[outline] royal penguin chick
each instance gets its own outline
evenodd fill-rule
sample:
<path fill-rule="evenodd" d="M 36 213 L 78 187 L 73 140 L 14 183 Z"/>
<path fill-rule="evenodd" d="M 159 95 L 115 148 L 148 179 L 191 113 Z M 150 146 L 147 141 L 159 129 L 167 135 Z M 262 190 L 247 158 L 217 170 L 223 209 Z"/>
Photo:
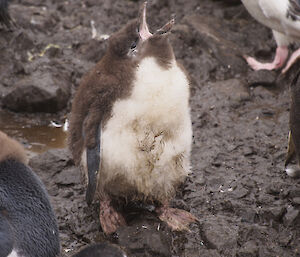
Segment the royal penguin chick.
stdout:
<path fill-rule="evenodd" d="M 167 35 L 175 21 L 172 20 L 152 35 L 149 31 L 146 20 L 146 3 L 145 3 L 138 23 L 131 23 L 111 37 L 107 52 L 103 58 L 89 74 L 85 77 L 76 94 L 73 104 L 70 123 L 70 147 L 75 160 L 80 161 L 89 179 L 88 183 L 87 200 L 91 200 L 88 193 L 94 186 L 89 170 L 94 170 L 97 164 L 96 193 L 100 203 L 100 221 L 103 231 L 107 234 L 114 232 L 120 226 L 126 224 L 123 216 L 112 207 L 111 199 L 118 199 L 150 201 L 158 203 L 156 211 L 160 219 L 166 222 L 173 230 L 181 230 L 188 229 L 188 225 L 197 219 L 187 211 L 171 208 L 167 205 L 175 194 L 177 186 L 182 183 L 190 172 L 190 159 L 192 132 L 189 102 L 189 81 L 183 68 L 177 63 Z M 124 49 L 121 54 L 117 53 L 119 48 Z M 133 55 L 130 49 L 134 46 L 135 51 Z M 112 78 L 115 83 L 111 83 Z"/>
<path fill-rule="evenodd" d="M 259 22 L 268 27 L 271 28 L 277 45 L 276 54 L 272 63 L 262 63 L 256 60 L 252 57 L 244 56 L 250 66 L 255 70 L 259 70 L 264 69 L 269 70 L 278 69 L 284 66 L 288 57 L 289 52 L 288 48 L 289 44 L 300 42 L 300 0 L 242 0 L 242 2 L 251 15 Z M 292 54 L 282 72 L 285 73 L 290 68 L 300 55 L 300 48 Z"/>
<path fill-rule="evenodd" d="M 11 24 L 12 24 L 12 20 L 9 13 L 8 8 L 9 0 L 0 0 L 0 24 L 4 24 L 7 28 L 10 28 Z"/>
<path fill-rule="evenodd" d="M 117 245 L 105 243 L 100 243 L 92 245 L 91 245 L 84 248 L 74 255 L 71 257 L 127 257 L 126 253 L 119 247 Z"/>
<path fill-rule="evenodd" d="M 289 176 L 294 177 L 299 177 L 300 175 L 300 82 L 299 78 L 300 72 L 298 72 L 297 76 L 296 76 L 291 84 L 290 89 L 291 98 L 290 111 L 290 122 L 289 120 L 290 129 L 288 143 L 288 151 L 285 163 L 286 171 Z M 298 164 L 298 169 L 294 169 L 294 168 L 288 166 L 291 161 L 294 155 L 296 157 Z"/>
<path fill-rule="evenodd" d="M 0 225 L 0 257 L 58 257 L 60 250 L 58 230 L 56 220 L 45 188 L 41 181 L 27 165 L 27 160 L 24 149 L 19 143 L 0 131 Z"/>
<path fill-rule="evenodd" d="M 83 77 L 79 87 L 73 100 L 69 128 L 68 140 L 75 164 L 80 165 L 86 177 L 87 187 L 86 196 L 86 200 L 89 205 L 92 202 L 95 194 L 98 180 L 102 180 L 103 172 L 101 172 L 101 176 L 96 176 L 102 165 L 100 153 L 100 147 L 103 148 L 101 138 L 101 133 L 104 127 L 111 116 L 114 103 L 129 96 L 133 83 L 135 71 L 137 67 L 137 61 L 136 54 L 138 49 L 137 44 L 139 40 L 138 27 L 138 19 L 130 22 L 109 38 L 108 48 L 105 54 L 92 70 Z M 108 210 L 115 219 L 114 223 L 124 226 L 125 222 L 122 216 L 111 207 L 109 203 L 108 196 L 102 195 L 98 195 L 101 206 L 101 210 Z M 105 232 L 109 232 L 113 230 L 105 227 L 101 212 L 102 227 Z"/>

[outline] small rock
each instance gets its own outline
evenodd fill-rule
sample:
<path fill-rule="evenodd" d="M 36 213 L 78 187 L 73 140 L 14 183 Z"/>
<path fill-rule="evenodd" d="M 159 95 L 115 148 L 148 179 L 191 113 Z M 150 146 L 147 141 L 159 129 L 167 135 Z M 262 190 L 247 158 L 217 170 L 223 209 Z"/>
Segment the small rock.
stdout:
<path fill-rule="evenodd" d="M 58 174 L 55 177 L 55 183 L 59 185 L 68 186 L 76 184 L 79 184 L 81 180 L 81 175 L 79 171 L 75 167 L 71 167 L 63 170 Z"/>
<path fill-rule="evenodd" d="M 239 186 L 234 190 L 228 194 L 234 198 L 239 199 L 245 197 L 249 192 L 246 188 Z"/>
<path fill-rule="evenodd" d="M 135 257 L 136 256 L 146 256 L 169 257 L 172 255 L 170 249 L 170 238 L 168 238 L 166 233 L 164 233 L 160 230 L 157 230 L 157 224 L 153 224 L 149 221 L 142 220 L 135 222 L 129 226 L 119 228 L 117 232 L 118 238 L 118 244 L 125 247 L 132 253 L 136 253 Z"/>
<path fill-rule="evenodd" d="M 265 209 L 261 210 L 260 214 L 266 222 L 270 222 L 270 220 L 278 221 L 279 222 L 284 214 L 285 212 L 285 208 L 281 206 L 277 206 L 279 207 L 272 207 Z"/>
<path fill-rule="evenodd" d="M 245 147 L 244 152 L 244 156 L 247 156 L 245 157 L 250 156 L 257 153 L 252 149 L 254 148 L 250 147 Z"/>
<path fill-rule="evenodd" d="M 250 87 L 251 86 L 275 86 L 277 75 L 275 71 L 261 70 L 255 71 L 251 70 L 248 74 L 247 81 Z"/>
<path fill-rule="evenodd" d="M 255 241 L 249 241 L 245 243 L 238 252 L 237 256 L 240 257 L 254 257 L 258 255 L 258 247 Z"/>
<path fill-rule="evenodd" d="M 62 197 L 66 198 L 70 198 L 71 197 L 75 194 L 74 193 L 73 191 L 68 191 L 64 193 Z"/>
<path fill-rule="evenodd" d="M 243 80 L 237 79 L 231 79 L 223 81 L 212 83 L 211 86 L 215 88 L 219 98 L 222 99 L 226 99 L 229 104 L 233 107 L 238 107 L 241 103 L 250 99 L 250 94 L 249 89 L 245 86 L 245 82 Z"/>
<path fill-rule="evenodd" d="M 236 256 L 237 241 L 238 233 L 238 227 L 233 224 L 229 224 L 224 217 L 218 216 L 214 217 L 210 217 L 206 220 L 205 220 L 203 224 L 202 231 L 205 237 L 205 244 L 209 248 L 216 249 L 220 252 L 222 252 L 224 256 Z"/>
<path fill-rule="evenodd" d="M 241 214 L 242 219 L 241 220 L 242 222 L 253 223 L 254 223 L 257 218 L 258 215 L 256 211 L 252 209 L 248 209 L 244 210 Z"/>
<path fill-rule="evenodd" d="M 295 204 L 300 205 L 300 197 L 294 197 L 292 200 L 293 203 Z"/>
<path fill-rule="evenodd" d="M 300 189 L 296 188 L 292 188 L 290 191 L 289 196 L 295 198 L 296 197 L 300 197 Z"/>
<path fill-rule="evenodd" d="M 53 149 L 41 154 L 34 157 L 29 161 L 29 166 L 30 166 L 38 173 L 45 173 L 51 176 L 53 176 L 57 173 L 58 173 L 63 169 L 66 167 L 74 165 L 73 164 L 73 162 L 71 158 L 71 155 L 69 151 L 65 149 Z"/>
<path fill-rule="evenodd" d="M 295 222 L 296 224 L 296 222 L 299 217 L 299 210 L 295 209 L 293 206 L 289 206 L 287 209 L 287 213 L 285 215 L 283 219 L 283 222 L 285 226 L 290 226 L 294 224 Z"/>

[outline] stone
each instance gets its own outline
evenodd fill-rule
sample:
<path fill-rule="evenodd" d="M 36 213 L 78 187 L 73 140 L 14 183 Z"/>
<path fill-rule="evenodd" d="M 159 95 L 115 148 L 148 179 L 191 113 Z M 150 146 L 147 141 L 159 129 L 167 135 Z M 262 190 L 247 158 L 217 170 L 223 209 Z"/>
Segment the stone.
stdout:
<path fill-rule="evenodd" d="M 19 112 L 46 112 L 53 113 L 61 110 L 66 107 L 68 100 L 70 96 L 70 84 L 66 78 L 61 74 L 54 74 L 38 72 L 29 76 L 27 76 L 19 80 L 7 94 L 2 98 L 3 106 L 11 110 Z"/>
<path fill-rule="evenodd" d="M 116 233 L 118 240 L 118 244 L 124 247 L 137 257 L 142 256 L 147 256 L 168 257 L 172 256 L 170 242 L 171 238 L 167 236 L 167 234 L 162 231 L 158 229 L 160 223 L 156 222 L 153 225 L 153 221 L 149 220 L 143 220 L 139 221 L 136 221 L 128 226 L 119 228 Z"/>
<path fill-rule="evenodd" d="M 293 206 L 289 206 L 287 209 L 287 211 L 283 218 L 283 222 L 285 226 L 289 226 L 294 225 L 297 221 L 298 218 L 299 220 L 299 210 L 295 209 Z"/>
<path fill-rule="evenodd" d="M 230 224 L 227 222 L 225 217 L 221 216 L 211 216 L 206 219 L 203 223 L 202 230 L 204 240 L 207 247 L 213 249 L 217 249 L 218 251 L 223 253 L 223 256 L 236 256 L 237 243 L 238 233 L 238 228 L 235 224 Z"/>
<path fill-rule="evenodd" d="M 248 74 L 247 79 L 248 84 L 253 87 L 256 86 L 275 86 L 276 84 L 276 77 L 277 79 L 276 71 L 261 70 L 255 71 L 251 70 Z"/>
<path fill-rule="evenodd" d="M 60 172 L 65 168 L 74 164 L 71 158 L 71 154 L 68 150 L 64 149 L 53 149 L 46 152 L 36 156 L 30 159 L 29 164 L 33 169 L 34 170 L 39 174 L 40 173 L 46 173 L 52 176 Z"/>
<path fill-rule="evenodd" d="M 300 197 L 294 197 L 292 200 L 293 203 L 295 204 L 300 205 Z"/>
<path fill-rule="evenodd" d="M 249 241 L 245 243 L 238 252 L 237 256 L 240 257 L 256 257 L 258 254 L 258 247 L 255 241 Z"/>
<path fill-rule="evenodd" d="M 238 33 L 234 35 L 231 32 L 230 39 L 227 38 L 228 35 L 227 30 L 225 25 L 224 27 L 224 20 L 219 20 L 215 17 L 208 16 L 195 14 L 185 17 L 183 22 L 193 27 L 194 30 L 201 35 L 201 45 L 203 49 L 211 54 L 229 71 L 233 73 L 240 73 L 245 72 L 248 68 L 246 63 L 241 56 L 241 50 L 239 45 L 233 42 L 239 40 L 239 35 Z"/>
<path fill-rule="evenodd" d="M 56 175 L 55 182 L 56 184 L 65 186 L 69 186 L 80 183 L 81 181 L 81 173 L 76 168 L 72 167 L 64 169 L 61 172 Z"/>
<path fill-rule="evenodd" d="M 230 106 L 235 107 L 239 106 L 241 103 L 250 99 L 250 95 L 249 88 L 246 87 L 245 81 L 238 79 L 235 78 L 213 83 L 210 83 L 211 87 L 213 87 L 217 93 L 217 97 L 223 100 Z"/>

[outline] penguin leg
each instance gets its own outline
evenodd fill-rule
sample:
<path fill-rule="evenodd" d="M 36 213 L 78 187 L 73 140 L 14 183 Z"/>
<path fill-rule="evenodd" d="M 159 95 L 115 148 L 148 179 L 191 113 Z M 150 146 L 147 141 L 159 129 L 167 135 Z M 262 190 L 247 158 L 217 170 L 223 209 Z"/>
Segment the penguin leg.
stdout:
<path fill-rule="evenodd" d="M 269 63 L 262 63 L 253 58 L 254 57 L 244 56 L 244 57 L 253 70 L 272 70 L 277 69 L 282 67 L 287 59 L 289 50 L 287 46 L 278 46 L 276 50 L 276 54 L 274 59 L 273 62 Z"/>
<path fill-rule="evenodd" d="M 189 225 L 192 223 L 199 221 L 197 217 L 196 217 L 192 214 L 184 210 L 180 209 L 172 208 L 166 203 L 161 207 L 156 209 L 156 213 L 158 214 L 160 220 L 161 220 L 167 223 L 169 227 L 173 230 L 180 231 L 185 231 L 183 230 L 189 231 Z"/>
<path fill-rule="evenodd" d="M 99 213 L 100 222 L 103 232 L 108 235 L 113 233 L 121 226 L 126 226 L 126 223 L 124 218 L 121 213 L 117 212 L 114 208 L 111 203 L 111 201 L 108 197 L 104 197 L 106 198 L 100 199 L 100 215 Z"/>
<path fill-rule="evenodd" d="M 300 47 L 299 49 L 293 52 L 285 67 L 282 71 L 283 74 L 287 72 L 292 65 L 296 62 L 300 55 Z"/>
<path fill-rule="evenodd" d="M 287 154 L 285 162 L 285 167 L 287 167 L 287 166 L 290 162 L 295 154 L 295 146 L 292 138 L 291 131 L 289 131 L 288 142 L 288 147 Z"/>

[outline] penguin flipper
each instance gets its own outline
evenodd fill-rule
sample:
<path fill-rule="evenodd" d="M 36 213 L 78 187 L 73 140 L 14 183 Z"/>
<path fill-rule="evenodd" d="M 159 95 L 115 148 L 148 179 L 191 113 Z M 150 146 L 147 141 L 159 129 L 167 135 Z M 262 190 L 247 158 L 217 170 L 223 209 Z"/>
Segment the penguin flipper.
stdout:
<path fill-rule="evenodd" d="M 1 206 L 0 208 L 0 256 L 7 256 L 12 252 L 14 243 L 13 235 L 11 229 L 10 225 L 7 219 L 3 213 L 2 215 Z"/>
<path fill-rule="evenodd" d="M 0 25 L 1 23 L 3 24 L 8 28 L 10 28 L 13 23 L 13 22 L 8 11 L 8 0 L 0 0 Z"/>
<path fill-rule="evenodd" d="M 96 141 L 96 145 L 94 147 L 90 148 L 87 147 L 86 152 L 87 163 L 88 183 L 86 193 L 86 201 L 89 206 L 92 203 L 95 193 L 97 185 L 97 176 L 100 166 L 100 154 L 101 144 L 100 140 L 101 136 L 101 123 L 98 127 L 97 132 L 95 136 Z"/>

